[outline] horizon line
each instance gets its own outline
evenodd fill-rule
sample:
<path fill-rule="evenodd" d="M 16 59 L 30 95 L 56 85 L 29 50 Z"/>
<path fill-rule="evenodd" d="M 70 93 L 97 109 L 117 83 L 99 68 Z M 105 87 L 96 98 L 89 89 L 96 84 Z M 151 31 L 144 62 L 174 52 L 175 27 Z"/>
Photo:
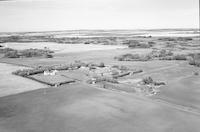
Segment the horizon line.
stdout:
<path fill-rule="evenodd" d="M 113 31 L 111 30 L 115 31 L 119 30 L 120 32 L 120 30 L 122 31 L 125 30 L 123 31 L 127 30 L 127 31 L 131 30 L 129 31 L 134 30 L 196 30 L 200 31 L 200 28 L 137 28 L 133 29 L 72 29 L 56 30 L 43 30 L 27 31 L 8 31 L 4 32 L 6 31 L 1 32 L 0 30 L 0 33 L 37 33 L 42 32 L 40 33 L 51 32 L 57 32 L 72 31 L 110 31 L 108 30 Z"/>

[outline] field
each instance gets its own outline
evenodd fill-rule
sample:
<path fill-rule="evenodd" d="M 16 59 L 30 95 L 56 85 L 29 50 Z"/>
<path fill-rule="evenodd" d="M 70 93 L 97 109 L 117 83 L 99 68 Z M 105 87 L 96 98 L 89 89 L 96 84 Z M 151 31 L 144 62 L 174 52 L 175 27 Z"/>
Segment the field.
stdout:
<path fill-rule="evenodd" d="M 127 94 L 106 90 L 98 89 L 85 85 L 67 85 L 59 88 L 45 89 L 5 97 L 0 100 L 1 105 L 0 108 L 1 112 L 0 116 L 1 120 L 0 127 L 2 132 L 9 132 L 16 131 L 23 132 L 32 131 L 43 132 L 45 131 L 49 132 L 61 131 L 79 132 L 98 131 L 120 132 L 138 131 L 144 132 L 149 131 L 159 132 L 164 131 L 178 131 L 187 132 L 189 131 L 198 132 L 200 119 L 199 120 L 199 115 L 192 114 L 189 112 L 180 110 L 175 107 L 166 105 L 158 102 L 152 102 L 149 100 L 142 98 L 136 97 L 132 94 Z"/>
<path fill-rule="evenodd" d="M 0 84 L 0 97 L 12 94 L 21 93 L 21 92 L 33 90 L 42 88 L 46 88 L 47 86 L 31 80 L 17 76 L 10 74 L 14 71 L 18 69 L 23 69 L 28 67 L 23 67 L 15 66 L 7 64 L 5 64 L 1 63 L 0 66 Z"/>
<path fill-rule="evenodd" d="M 1 37 L 2 42 L 0 45 L 15 49 L 26 49 L 33 48 L 42 49 L 45 47 L 53 51 L 53 58 L 34 57 L 32 58 L 7 58 L 2 56 L 0 59 L 0 88 L 1 92 L 0 105 L 0 131 L 5 132 L 25 132 L 29 131 L 46 132 L 61 132 L 65 131 L 74 132 L 98 132 L 102 131 L 107 132 L 125 132 L 136 131 L 145 132 L 149 131 L 160 132 L 166 132 L 170 131 L 179 132 L 198 132 L 200 128 L 199 124 L 200 120 L 200 67 L 197 65 L 190 65 L 189 62 L 193 54 L 200 53 L 200 39 L 195 33 L 184 36 L 166 36 L 166 31 L 145 31 L 147 33 L 126 31 L 98 31 L 91 33 L 91 31 L 79 31 L 80 38 L 68 38 L 71 36 L 76 35 L 76 31 L 62 32 L 31 33 L 15 34 L 15 38 L 7 37 L 10 35 Z M 40 73 L 23 77 L 11 74 L 13 71 L 30 68 L 32 69 L 44 68 L 48 69 L 63 66 L 69 67 L 63 70 L 60 70 L 53 76 Z M 124 56 L 123 60 L 115 59 L 120 56 Z M 73 83 L 65 84 L 66 81 L 74 81 Z M 153 37 L 152 32 L 160 35 Z M 44 82 L 51 85 L 47 85 L 39 82 Z M 196 58 L 198 63 L 198 54 Z M 149 59 L 140 59 L 145 57 Z M 134 36 L 139 33 L 140 35 Z"/>
<path fill-rule="evenodd" d="M 36 48 L 37 49 L 43 49 L 45 47 L 49 47 L 47 48 L 51 49 L 57 53 L 68 53 L 73 52 L 71 53 L 78 52 L 88 51 L 101 50 L 107 50 L 120 48 L 124 48 L 127 46 L 107 45 L 93 45 L 77 44 L 62 44 L 46 42 L 41 42 L 27 43 L 29 44 L 25 43 L 17 43 L 11 42 L 13 43 L 9 42 L 11 43 L 6 43 L 5 45 L 10 48 L 21 50 L 25 49 L 29 49 L 30 47 L 34 49 Z"/>

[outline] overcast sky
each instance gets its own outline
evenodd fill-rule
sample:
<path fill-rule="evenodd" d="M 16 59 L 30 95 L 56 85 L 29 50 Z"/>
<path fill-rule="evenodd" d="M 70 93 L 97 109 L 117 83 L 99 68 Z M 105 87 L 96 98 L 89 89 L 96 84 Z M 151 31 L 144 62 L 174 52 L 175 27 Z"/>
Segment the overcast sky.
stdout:
<path fill-rule="evenodd" d="M 139 29 L 166 28 L 199 28 L 199 0 L 0 0 L 0 32 L 15 31 L 35 31 L 56 30 L 79 29 Z"/>

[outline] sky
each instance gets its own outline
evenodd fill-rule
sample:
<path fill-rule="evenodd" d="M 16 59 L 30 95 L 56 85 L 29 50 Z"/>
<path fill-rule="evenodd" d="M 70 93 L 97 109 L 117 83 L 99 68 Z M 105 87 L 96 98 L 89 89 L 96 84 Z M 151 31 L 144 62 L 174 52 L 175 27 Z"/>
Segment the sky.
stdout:
<path fill-rule="evenodd" d="M 199 0 L 0 0 L 0 32 L 9 32 L 32 31 L 70 30 L 89 29 L 139 29 L 180 28 L 199 28 Z"/>

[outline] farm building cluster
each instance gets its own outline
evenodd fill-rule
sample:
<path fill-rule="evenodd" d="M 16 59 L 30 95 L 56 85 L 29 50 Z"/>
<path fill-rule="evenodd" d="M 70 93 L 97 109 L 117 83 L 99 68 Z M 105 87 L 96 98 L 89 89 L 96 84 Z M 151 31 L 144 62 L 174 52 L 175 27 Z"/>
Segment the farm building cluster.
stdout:
<path fill-rule="evenodd" d="M 156 83 L 152 82 L 148 83 L 148 85 L 140 83 L 143 80 L 138 81 L 134 81 L 133 76 L 134 78 L 136 73 L 137 74 L 144 72 L 140 69 L 132 69 L 124 66 L 114 65 L 104 65 L 104 63 L 97 64 L 91 63 L 86 63 L 78 61 L 77 61 L 72 64 L 68 65 L 62 65 L 43 67 L 38 67 L 34 69 L 19 70 L 13 73 L 14 74 L 21 76 L 44 83 L 48 85 L 57 87 L 64 84 L 77 83 L 86 83 L 90 85 L 94 85 L 102 88 L 109 89 L 119 90 L 133 92 L 147 93 L 147 92 L 152 95 L 157 93 L 157 88 L 154 84 Z"/>

